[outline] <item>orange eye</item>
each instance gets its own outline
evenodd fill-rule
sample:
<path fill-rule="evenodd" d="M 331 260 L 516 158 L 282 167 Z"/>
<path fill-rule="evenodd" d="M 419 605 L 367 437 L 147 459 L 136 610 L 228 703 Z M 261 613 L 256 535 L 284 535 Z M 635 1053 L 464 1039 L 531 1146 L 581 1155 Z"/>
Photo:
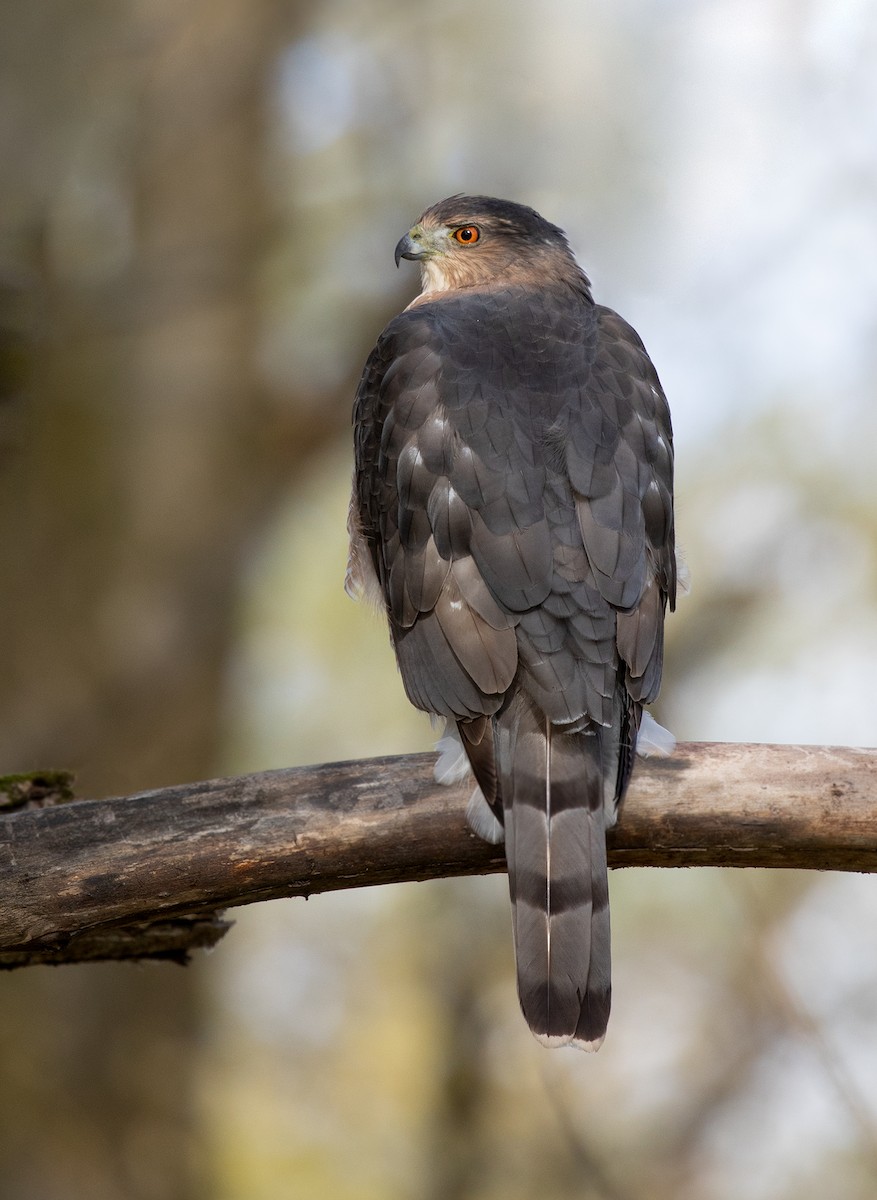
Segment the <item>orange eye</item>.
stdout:
<path fill-rule="evenodd" d="M 469 225 L 455 230 L 453 234 L 454 239 L 459 243 L 465 245 L 471 245 L 478 241 L 480 237 L 480 232 L 477 227 Z"/>

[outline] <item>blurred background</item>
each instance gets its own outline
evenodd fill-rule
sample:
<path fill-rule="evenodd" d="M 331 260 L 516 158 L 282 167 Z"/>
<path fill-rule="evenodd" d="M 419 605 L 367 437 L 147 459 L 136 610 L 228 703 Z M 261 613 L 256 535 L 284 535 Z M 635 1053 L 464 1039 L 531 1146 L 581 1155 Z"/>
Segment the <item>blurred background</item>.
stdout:
<path fill-rule="evenodd" d="M 873 744 L 877 599 L 877 10 L 865 0 L 484 0 L 478 5 L 398 0 L 7 0 L 0 48 L 0 771 L 74 768 L 80 796 L 98 796 L 271 767 L 429 748 L 429 722 L 406 706 L 382 624 L 343 595 L 351 401 L 361 364 L 384 322 L 415 294 L 416 268 L 393 271 L 392 247 L 427 204 L 456 191 L 482 191 L 530 203 L 567 230 L 601 301 L 619 309 L 643 335 L 669 395 L 676 429 L 679 528 L 694 584 L 670 625 L 665 689 L 655 715 L 682 739 Z M 810 1200 L 870 1200 L 877 1192 L 877 882 L 864 876 L 699 871 L 617 871 L 612 879 L 615 1005 L 607 1043 L 596 1057 L 538 1047 L 517 1011 L 504 877 L 372 889 L 242 909 L 229 937 L 192 967 L 111 965 L 33 969 L 0 977 L 0 1194 L 7 1200 L 566 1200 Z"/>

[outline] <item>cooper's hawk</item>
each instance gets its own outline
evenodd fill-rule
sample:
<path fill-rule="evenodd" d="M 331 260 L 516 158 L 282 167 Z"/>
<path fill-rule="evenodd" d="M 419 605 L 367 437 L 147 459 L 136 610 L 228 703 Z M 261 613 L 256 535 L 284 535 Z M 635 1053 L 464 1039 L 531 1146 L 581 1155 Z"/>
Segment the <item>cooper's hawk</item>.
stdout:
<path fill-rule="evenodd" d="M 385 328 L 367 362 L 355 400 L 355 472 L 348 590 L 375 588 L 385 608 L 403 683 L 411 703 L 456 725 L 477 783 L 492 813 L 474 811 L 476 832 L 504 826 L 520 1003 L 533 1033 L 548 1046 L 571 1042 L 596 1050 L 605 1035 L 610 1005 L 610 950 L 606 840 L 630 778 L 643 707 L 657 696 L 661 676 L 665 609 L 675 601 L 672 433 L 667 401 L 639 336 L 618 314 L 596 303 L 562 231 L 527 206 L 482 196 L 454 196 L 429 208 L 396 246 L 395 256 L 420 262 L 423 292 Z"/>

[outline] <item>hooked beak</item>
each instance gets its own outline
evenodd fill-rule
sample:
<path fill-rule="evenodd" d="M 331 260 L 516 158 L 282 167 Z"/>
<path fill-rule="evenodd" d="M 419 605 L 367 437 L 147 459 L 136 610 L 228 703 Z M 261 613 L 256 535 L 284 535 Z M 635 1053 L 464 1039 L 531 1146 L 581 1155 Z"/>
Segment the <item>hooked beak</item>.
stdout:
<path fill-rule="evenodd" d="M 412 260 L 419 260 L 425 257 L 428 252 L 420 239 L 420 235 L 413 236 L 411 230 L 400 239 L 395 248 L 394 257 L 397 269 L 401 259 Z"/>

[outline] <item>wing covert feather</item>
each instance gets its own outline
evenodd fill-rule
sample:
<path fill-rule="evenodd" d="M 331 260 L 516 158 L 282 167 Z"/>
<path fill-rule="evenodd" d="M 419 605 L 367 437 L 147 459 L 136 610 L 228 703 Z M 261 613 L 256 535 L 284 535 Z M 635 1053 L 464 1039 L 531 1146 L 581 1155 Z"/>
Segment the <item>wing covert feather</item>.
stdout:
<path fill-rule="evenodd" d="M 660 683 L 664 609 L 675 600 L 672 494 L 672 436 L 666 402 L 643 345 L 629 325 L 611 311 L 544 288 L 539 294 L 477 294 L 420 305 L 392 321 L 366 366 L 356 404 L 359 503 L 366 538 L 384 594 L 403 677 L 416 704 L 460 717 L 495 711 L 497 698 L 518 678 L 553 722 L 611 723 L 620 662 L 631 703 L 649 702 Z M 425 661 L 415 664 L 415 646 L 423 650 Z"/>

